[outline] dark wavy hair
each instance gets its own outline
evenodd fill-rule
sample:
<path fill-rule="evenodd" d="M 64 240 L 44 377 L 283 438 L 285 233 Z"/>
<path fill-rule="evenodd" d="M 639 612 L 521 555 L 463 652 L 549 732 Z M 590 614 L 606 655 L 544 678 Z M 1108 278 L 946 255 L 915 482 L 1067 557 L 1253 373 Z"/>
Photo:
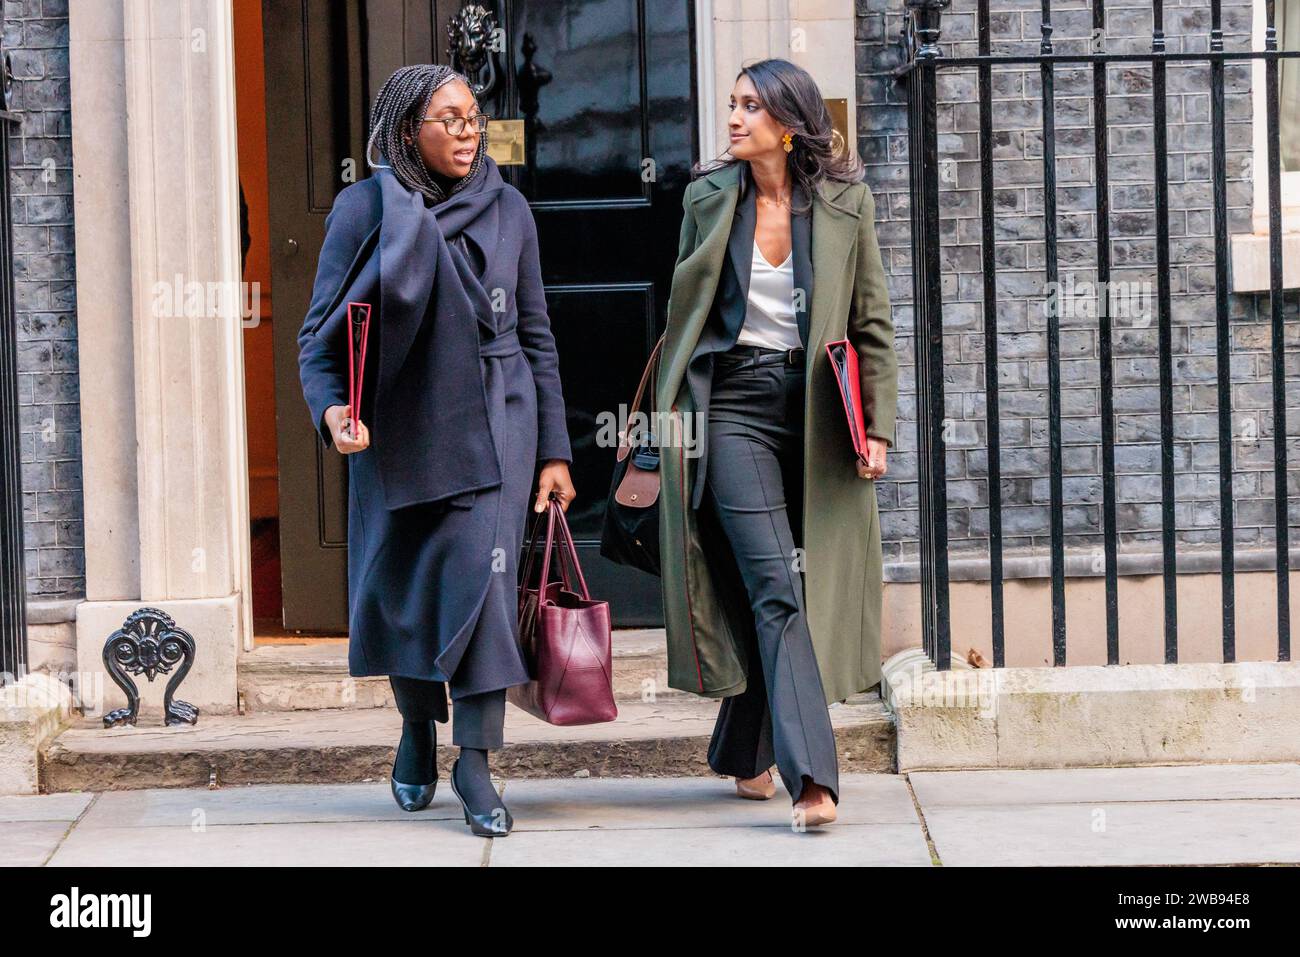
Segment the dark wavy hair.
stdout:
<path fill-rule="evenodd" d="M 792 182 L 801 186 L 810 200 L 823 181 L 858 182 L 863 179 L 865 168 L 852 146 L 841 138 L 842 148 L 837 150 L 832 140 L 836 137 L 831 118 L 816 82 L 806 70 L 787 60 L 774 58 L 763 60 L 742 68 L 736 77 L 747 76 L 754 85 L 760 102 L 778 123 L 793 130 L 793 150 L 786 156 Z M 729 150 L 708 163 L 696 163 L 691 170 L 692 179 L 744 161 L 728 155 Z M 801 213 L 809 208 L 805 206 L 791 211 Z"/>

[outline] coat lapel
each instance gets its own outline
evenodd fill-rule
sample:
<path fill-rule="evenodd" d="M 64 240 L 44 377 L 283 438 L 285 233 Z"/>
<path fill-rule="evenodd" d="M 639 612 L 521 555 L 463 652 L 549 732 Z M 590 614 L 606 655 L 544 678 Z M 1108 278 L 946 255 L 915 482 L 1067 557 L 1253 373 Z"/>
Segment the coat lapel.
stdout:
<path fill-rule="evenodd" d="M 471 221 L 460 233 L 478 251 L 467 257 L 453 245 L 449 248 L 462 265 L 462 281 L 483 331 L 479 334 L 484 338 L 495 338 L 498 323 L 502 317 L 494 310 L 488 288 L 500 287 L 504 280 L 489 273 L 497 273 L 507 265 L 493 255 L 500 241 L 500 204 L 494 202 Z M 511 269 L 517 269 L 517 264 L 509 264 Z M 483 269 L 478 269 L 481 262 Z"/>
<path fill-rule="evenodd" d="M 750 183 L 743 164 L 737 164 L 739 173 L 735 188 L 737 195 L 728 244 L 728 254 L 742 294 L 742 299 L 747 299 L 751 277 L 756 223 L 756 208 L 755 191 Z M 728 340 L 733 341 L 740 330 L 728 328 Z M 739 317 L 743 322 L 743 314 Z"/>
<path fill-rule="evenodd" d="M 843 297 L 851 294 L 851 282 L 846 280 L 851 274 L 847 267 L 856 251 L 859 215 L 856 211 L 839 203 L 839 198 L 851 184 L 838 182 L 825 183 L 814 201 L 811 213 L 811 260 L 813 277 L 808 288 L 818 287 L 818 294 L 810 297 L 809 325 L 810 347 L 819 347 L 827 333 L 827 328 Z M 842 313 L 847 316 L 847 304 Z"/>
<path fill-rule="evenodd" d="M 697 246 L 678 266 L 674 274 L 661 363 L 660 383 L 669 383 L 669 392 L 659 396 L 660 408 L 670 408 L 708 315 L 719 283 L 737 198 L 736 182 L 737 170 L 733 165 L 711 173 L 703 178 L 712 188 L 693 198 L 691 208 L 697 227 Z"/>
<path fill-rule="evenodd" d="M 709 174 L 705 179 L 714 186 L 713 190 L 703 193 L 694 200 L 693 209 L 701 238 L 697 249 L 725 246 L 730 251 L 733 220 L 738 212 L 739 196 L 738 188 L 739 170 L 733 167 Z M 709 264 L 715 292 L 721 269 L 721 256 L 715 262 L 710 257 Z M 748 261 L 744 275 L 748 276 Z M 752 241 L 752 224 L 750 235 Z M 709 297 L 711 304 L 712 292 Z"/>
<path fill-rule="evenodd" d="M 440 266 L 450 266 L 450 260 L 440 258 L 444 246 L 438 243 L 432 218 L 420 214 L 416 206 L 423 207 L 421 194 L 403 188 L 389 169 L 382 168 L 375 173 L 380 186 L 383 207 L 378 246 L 380 264 L 380 314 L 383 318 L 383 341 L 380 354 L 379 387 L 385 392 L 403 364 L 423 320 L 432 291 L 436 269 Z M 408 268 L 418 252 L 435 258 L 433 268 Z"/>
<path fill-rule="evenodd" d="M 482 282 L 486 277 L 486 264 L 494 262 L 492 254 L 499 244 L 500 238 L 500 203 L 493 203 L 480 215 L 475 217 L 461 233 L 476 249 L 476 253 L 467 264 L 472 274 Z M 479 269 L 481 263 L 485 268 Z"/>
<path fill-rule="evenodd" d="M 791 222 L 793 262 L 794 307 L 801 340 L 806 350 L 809 340 L 809 316 L 813 291 L 813 271 L 811 255 L 811 227 L 812 209 L 801 215 L 792 215 Z M 796 193 L 793 205 L 800 206 L 807 202 L 805 191 L 796 184 Z"/>

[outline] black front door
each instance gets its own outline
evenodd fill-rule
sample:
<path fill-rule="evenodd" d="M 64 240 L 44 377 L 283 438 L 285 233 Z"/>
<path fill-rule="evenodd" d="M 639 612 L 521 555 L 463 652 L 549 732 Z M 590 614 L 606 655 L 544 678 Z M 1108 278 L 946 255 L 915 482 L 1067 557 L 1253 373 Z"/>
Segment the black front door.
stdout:
<path fill-rule="evenodd" d="M 488 45 L 496 50 L 480 75 L 491 84 L 480 96 L 481 107 L 498 121 L 521 120 L 525 134 L 519 165 L 502 165 L 502 174 L 529 199 L 537 222 L 550 319 L 557 340 L 579 498 L 567 512 L 592 594 L 610 601 L 616 625 L 662 625 L 659 579 L 601 559 L 598 544 L 615 449 L 599 441 L 616 430 L 601 424 L 624 415 L 652 346 L 662 331 L 681 218 L 681 200 L 696 147 L 691 0 L 499 0 L 485 3 L 501 30 Z M 275 337 L 279 431 L 284 624 L 291 628 L 346 629 L 346 472 L 337 453 L 324 453 L 303 409 L 297 371 L 295 318 L 305 314 L 329 203 L 348 182 L 339 174 L 353 157 L 358 178 L 369 173 L 361 157 L 368 106 L 385 77 L 404 62 L 450 61 L 447 29 L 461 5 L 427 0 L 354 0 L 322 7 L 330 13 L 308 17 L 302 0 L 265 0 L 268 142 L 278 173 L 271 176 L 273 283 L 279 323 Z"/>
<path fill-rule="evenodd" d="M 616 430 L 600 425 L 629 405 L 648 355 L 663 328 L 680 227 L 682 197 L 696 149 L 691 3 L 686 0 L 513 0 L 501 5 L 511 57 L 511 74 L 496 95 L 482 98 L 483 108 L 496 115 L 524 119 L 524 165 L 502 167 L 507 176 L 529 198 L 538 227 L 549 314 L 557 341 L 575 463 L 571 469 L 578 496 L 568 512 L 587 582 L 596 597 L 607 598 L 618 625 L 662 625 L 662 609 L 659 579 L 609 562 L 599 555 L 598 546 L 615 449 L 598 443 Z"/>

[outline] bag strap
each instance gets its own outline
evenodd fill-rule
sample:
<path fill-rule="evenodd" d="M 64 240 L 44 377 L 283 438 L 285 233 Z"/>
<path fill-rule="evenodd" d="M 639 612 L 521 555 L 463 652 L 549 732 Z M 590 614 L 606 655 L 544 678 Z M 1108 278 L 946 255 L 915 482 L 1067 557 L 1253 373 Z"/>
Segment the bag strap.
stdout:
<path fill-rule="evenodd" d="M 567 523 L 564 509 L 556 502 L 554 506 L 565 548 L 564 552 L 571 563 L 581 589 L 581 598 L 590 600 L 590 594 L 582 572 L 575 543 Z M 574 590 L 565 577 L 570 591 Z"/>
<path fill-rule="evenodd" d="M 643 402 L 647 384 L 650 379 L 652 371 L 657 365 L 666 336 L 666 331 L 659 339 L 648 358 L 630 409 L 632 413 L 639 411 Z M 617 456 L 617 461 L 622 461 L 626 456 L 631 446 L 628 434 L 621 435 Z M 654 390 L 650 389 L 651 414 L 654 412 Z"/>
<path fill-rule="evenodd" d="M 590 598 L 584 578 L 582 574 L 575 543 L 567 523 L 564 510 L 558 500 L 552 498 L 549 503 L 557 524 L 554 544 L 563 587 L 572 592 L 578 592 L 573 584 L 576 577 L 583 599 Z M 548 547 L 547 553 L 548 559 L 551 553 Z M 574 576 L 569 574 L 571 568 Z M 566 557 L 569 564 L 565 564 Z"/>
<path fill-rule="evenodd" d="M 539 603 L 549 582 L 551 554 L 554 548 L 559 558 L 557 564 L 560 570 L 561 583 L 568 591 L 575 591 L 574 582 L 564 561 L 567 557 L 579 585 L 583 599 L 589 599 L 589 593 L 578 559 L 575 544 L 558 500 L 550 498 L 546 517 L 547 533 L 544 556 L 537 589 L 530 589 L 529 584 L 535 549 L 543 519 L 539 515 L 535 521 L 522 574 L 522 582 L 519 588 L 519 608 L 522 613 L 527 593 L 535 590 L 539 596 Z M 557 518 L 561 533 L 557 536 L 556 531 Z"/>
<path fill-rule="evenodd" d="M 524 606 L 527 594 L 531 589 L 529 584 L 537 540 L 543 522 L 547 523 L 547 554 L 548 558 L 553 539 L 554 527 L 553 512 L 548 508 L 545 520 L 541 515 L 537 515 L 533 523 L 533 531 L 529 544 L 528 552 L 522 572 L 522 580 L 518 589 L 519 607 L 521 613 Z M 540 597 L 541 592 L 545 589 L 546 582 L 544 577 L 539 584 L 538 592 Z M 548 574 L 549 561 L 543 565 L 542 575 Z"/>

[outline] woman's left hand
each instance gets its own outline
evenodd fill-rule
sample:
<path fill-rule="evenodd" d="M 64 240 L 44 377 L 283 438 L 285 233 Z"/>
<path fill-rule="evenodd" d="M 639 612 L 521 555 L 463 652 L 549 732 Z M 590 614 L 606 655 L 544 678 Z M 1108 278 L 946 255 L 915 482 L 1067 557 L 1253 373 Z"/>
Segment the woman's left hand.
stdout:
<path fill-rule="evenodd" d="M 888 443 L 881 439 L 867 436 L 868 463 L 864 465 L 861 460 L 857 460 L 857 471 L 860 478 L 878 478 L 883 476 L 887 471 L 886 454 Z"/>
<path fill-rule="evenodd" d="M 569 506 L 577 494 L 571 480 L 567 462 L 559 459 L 548 460 L 540 472 L 537 496 L 533 510 L 539 513 L 545 511 L 549 497 L 553 491 L 561 504 L 563 511 L 567 512 Z"/>

